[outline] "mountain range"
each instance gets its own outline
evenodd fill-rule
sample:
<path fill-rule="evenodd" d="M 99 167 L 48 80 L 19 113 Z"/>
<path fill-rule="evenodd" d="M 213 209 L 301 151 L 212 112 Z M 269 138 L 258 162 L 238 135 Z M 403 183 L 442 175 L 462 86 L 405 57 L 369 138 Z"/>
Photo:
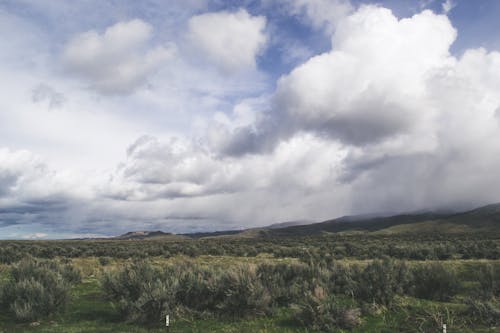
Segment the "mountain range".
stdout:
<path fill-rule="evenodd" d="M 151 239 L 174 240 L 222 237 L 229 238 L 276 237 L 285 237 L 315 235 L 326 233 L 335 233 L 346 234 L 359 233 L 392 234 L 417 233 L 455 233 L 478 232 L 500 232 L 500 202 L 459 213 L 426 212 L 398 214 L 386 216 L 369 215 L 349 216 L 342 217 L 317 223 L 308 223 L 308 221 L 295 221 L 273 224 L 267 227 L 246 229 L 184 234 L 175 234 L 158 231 L 139 231 L 131 232 L 112 238 L 118 240 L 136 240 Z"/>

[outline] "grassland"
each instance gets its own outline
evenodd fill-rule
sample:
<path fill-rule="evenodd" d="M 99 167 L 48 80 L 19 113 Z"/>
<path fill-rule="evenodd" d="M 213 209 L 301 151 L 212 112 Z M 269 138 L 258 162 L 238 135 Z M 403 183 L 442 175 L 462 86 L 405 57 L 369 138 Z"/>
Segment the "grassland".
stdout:
<path fill-rule="evenodd" d="M 390 305 L 347 299 L 363 309 L 360 324 L 350 329 L 338 329 L 333 332 L 375 333 L 390 332 L 413 332 L 417 333 L 440 332 L 441 323 L 448 324 L 448 332 L 480 333 L 500 332 L 500 327 L 462 314 L 467 313 L 467 299 L 477 296 L 481 289 L 476 273 L 487 265 L 500 267 L 500 236 L 492 234 L 421 235 L 417 237 L 380 235 L 375 233 L 349 235 L 323 235 L 312 237 L 245 239 L 216 238 L 205 240 L 157 241 L 142 241 L 12 242 L 0 242 L 0 252 L 3 256 L 0 266 L 0 285 L 9 281 L 11 268 L 16 266 L 20 256 L 30 254 L 42 259 L 67 263 L 75 267 L 81 272 L 82 280 L 70 289 L 71 300 L 63 312 L 29 322 L 18 321 L 4 307 L 0 314 L 0 333 L 21 332 L 167 332 L 160 320 L 148 323 L 132 323 L 123 318 L 116 306 L 107 296 L 102 286 L 102 277 L 111 272 L 117 272 L 134 262 L 146 260 L 156 267 L 171 267 L 188 263 L 200 267 L 227 270 L 239 265 L 255 266 L 265 264 L 297 265 L 303 263 L 327 269 L 334 264 L 363 269 L 379 259 L 391 257 L 411 268 L 437 263 L 457 274 L 460 284 L 458 291 L 447 301 L 420 298 L 410 294 L 398 294 Z M 270 314 L 238 318 L 211 316 L 201 317 L 172 314 L 170 332 L 277 332 L 316 332 L 297 319 L 297 305 L 274 307 Z M 494 297 L 487 301 L 500 309 L 500 298 Z"/>

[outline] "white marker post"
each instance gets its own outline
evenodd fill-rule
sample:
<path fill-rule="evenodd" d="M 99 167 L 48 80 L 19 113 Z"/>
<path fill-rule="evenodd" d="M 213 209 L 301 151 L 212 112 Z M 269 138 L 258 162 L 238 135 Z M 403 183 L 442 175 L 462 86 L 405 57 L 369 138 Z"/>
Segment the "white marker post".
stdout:
<path fill-rule="evenodd" d="M 447 333 L 447 328 L 446 324 L 443 324 L 443 333 Z"/>
<path fill-rule="evenodd" d="M 169 329 L 170 325 L 169 327 L 170 322 L 169 315 L 166 315 L 165 321 L 167 329 L 167 332 L 169 332 Z"/>

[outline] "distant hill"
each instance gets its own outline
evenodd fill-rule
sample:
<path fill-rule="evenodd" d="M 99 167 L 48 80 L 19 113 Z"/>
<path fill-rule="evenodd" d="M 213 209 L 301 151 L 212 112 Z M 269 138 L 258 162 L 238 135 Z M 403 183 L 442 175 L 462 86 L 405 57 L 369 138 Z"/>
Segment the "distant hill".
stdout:
<path fill-rule="evenodd" d="M 454 233 L 478 231 L 487 232 L 500 232 L 500 204 L 493 204 L 469 211 L 458 213 L 440 213 L 428 212 L 412 214 L 404 214 L 382 217 L 344 217 L 313 224 L 298 226 L 294 226 L 273 230 L 266 230 L 266 236 L 290 236 L 311 235 L 323 233 L 342 233 L 365 232 L 373 232 L 383 234 L 392 234 L 422 232 L 431 232 Z"/>
<path fill-rule="evenodd" d="M 266 227 L 263 228 L 265 229 L 277 229 L 284 228 L 292 226 L 297 226 L 301 225 L 312 224 L 313 222 L 309 220 L 299 220 L 295 221 L 289 221 L 285 222 L 277 223 L 272 224 Z"/>
<path fill-rule="evenodd" d="M 325 233 L 338 233 L 345 234 L 356 233 L 393 234 L 416 233 L 446 233 L 483 232 L 500 232 L 500 203 L 489 205 L 460 213 L 438 212 L 424 212 L 400 214 L 387 216 L 372 214 L 352 216 L 346 216 L 318 223 L 311 223 L 307 221 L 294 221 L 272 224 L 266 227 L 240 230 L 232 230 L 186 234 L 175 234 L 158 231 L 137 231 L 128 233 L 108 239 L 115 240 L 179 240 L 209 238 L 229 238 L 233 239 L 244 238 L 271 237 L 286 237 L 315 235 Z"/>
<path fill-rule="evenodd" d="M 136 231 L 132 232 L 128 232 L 122 235 L 111 238 L 111 239 L 116 240 L 138 240 L 151 239 L 172 240 L 176 240 L 189 239 L 186 236 L 173 234 L 160 231 Z"/>

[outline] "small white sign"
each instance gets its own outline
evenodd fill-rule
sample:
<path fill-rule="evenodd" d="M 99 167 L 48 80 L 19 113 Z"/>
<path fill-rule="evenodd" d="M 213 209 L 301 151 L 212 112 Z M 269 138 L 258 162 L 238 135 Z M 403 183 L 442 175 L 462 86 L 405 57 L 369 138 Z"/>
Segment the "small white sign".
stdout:
<path fill-rule="evenodd" d="M 169 327 L 170 320 L 169 319 L 169 315 L 166 315 L 166 320 L 165 318 L 166 326 L 167 327 Z"/>

